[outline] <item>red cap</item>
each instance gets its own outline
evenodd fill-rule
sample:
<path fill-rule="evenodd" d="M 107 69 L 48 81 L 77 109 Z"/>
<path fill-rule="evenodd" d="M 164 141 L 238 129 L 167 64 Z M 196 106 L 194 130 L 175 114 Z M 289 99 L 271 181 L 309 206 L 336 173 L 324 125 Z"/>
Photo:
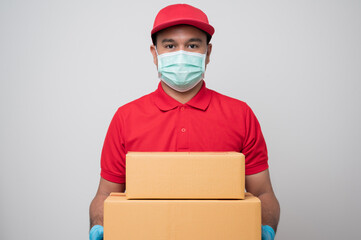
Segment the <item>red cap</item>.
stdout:
<path fill-rule="evenodd" d="M 154 22 L 153 28 L 151 32 L 152 35 L 157 32 L 163 29 L 180 24 L 184 24 L 191 25 L 202 30 L 206 32 L 211 36 L 214 34 L 214 28 L 209 24 L 207 16 L 204 12 L 199 9 L 194 7 L 187 4 L 173 4 L 175 5 L 170 5 L 160 10 L 157 15 Z"/>

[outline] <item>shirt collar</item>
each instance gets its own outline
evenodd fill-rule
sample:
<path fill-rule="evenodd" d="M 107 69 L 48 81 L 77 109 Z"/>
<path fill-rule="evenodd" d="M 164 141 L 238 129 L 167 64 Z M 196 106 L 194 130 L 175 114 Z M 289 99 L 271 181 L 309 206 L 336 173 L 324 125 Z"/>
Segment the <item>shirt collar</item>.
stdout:
<path fill-rule="evenodd" d="M 174 109 L 179 106 L 182 106 L 183 104 L 174 99 L 164 92 L 160 81 L 157 89 L 154 93 L 154 102 L 160 110 L 164 111 L 168 111 Z M 205 111 L 209 105 L 209 104 L 211 100 L 212 93 L 211 92 L 206 86 L 204 80 L 201 88 L 197 94 L 189 101 L 185 104 L 198 109 L 201 110 Z"/>

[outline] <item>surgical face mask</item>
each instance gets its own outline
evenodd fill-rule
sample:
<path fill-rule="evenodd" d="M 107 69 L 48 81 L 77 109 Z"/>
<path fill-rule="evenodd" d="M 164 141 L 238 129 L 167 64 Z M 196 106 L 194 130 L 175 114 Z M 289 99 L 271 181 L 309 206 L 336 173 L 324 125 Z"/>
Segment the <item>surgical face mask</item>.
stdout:
<path fill-rule="evenodd" d="M 177 91 L 182 92 L 188 91 L 198 84 L 204 77 L 206 53 L 204 54 L 180 50 L 175 52 L 171 52 L 158 55 L 157 48 L 156 50 L 158 61 L 158 74 L 160 79 L 164 82 L 170 87 Z"/>

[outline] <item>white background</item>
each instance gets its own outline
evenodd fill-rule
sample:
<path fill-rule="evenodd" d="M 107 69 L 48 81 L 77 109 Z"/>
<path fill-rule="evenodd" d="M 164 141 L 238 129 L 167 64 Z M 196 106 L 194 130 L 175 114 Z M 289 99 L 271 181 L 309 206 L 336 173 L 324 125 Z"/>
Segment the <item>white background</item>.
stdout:
<path fill-rule="evenodd" d="M 156 89 L 158 82 L 156 70 L 149 49 L 151 42 L 150 33 L 155 15 L 159 10 L 173 1 L 96 1 L 0 0 L 0 112 L 1 116 L 0 135 L 0 239 L 88 239 L 88 210 L 99 181 L 101 149 L 110 120 L 118 107 Z M 329 239 L 359 239 L 360 202 L 361 194 L 360 160 L 361 112 L 361 2 L 352 0 L 326 1 L 317 0 L 229 1 L 187 1 L 203 10 L 216 30 L 213 40 L 213 51 L 206 75 L 207 87 L 247 102 L 253 109 L 260 122 L 268 146 L 270 169 L 274 189 L 281 204 L 281 216 L 277 240 Z"/>

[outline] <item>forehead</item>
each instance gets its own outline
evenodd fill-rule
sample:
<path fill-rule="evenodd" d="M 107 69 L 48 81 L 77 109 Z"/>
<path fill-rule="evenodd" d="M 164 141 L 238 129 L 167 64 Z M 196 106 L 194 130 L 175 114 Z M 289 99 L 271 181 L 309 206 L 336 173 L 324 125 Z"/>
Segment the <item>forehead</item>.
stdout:
<path fill-rule="evenodd" d="M 157 39 L 158 41 L 165 38 L 168 38 L 176 40 L 177 39 L 181 40 L 182 39 L 197 38 L 204 39 L 204 41 L 206 41 L 207 35 L 201 30 L 195 27 L 188 25 L 177 25 L 162 30 L 157 33 Z"/>

